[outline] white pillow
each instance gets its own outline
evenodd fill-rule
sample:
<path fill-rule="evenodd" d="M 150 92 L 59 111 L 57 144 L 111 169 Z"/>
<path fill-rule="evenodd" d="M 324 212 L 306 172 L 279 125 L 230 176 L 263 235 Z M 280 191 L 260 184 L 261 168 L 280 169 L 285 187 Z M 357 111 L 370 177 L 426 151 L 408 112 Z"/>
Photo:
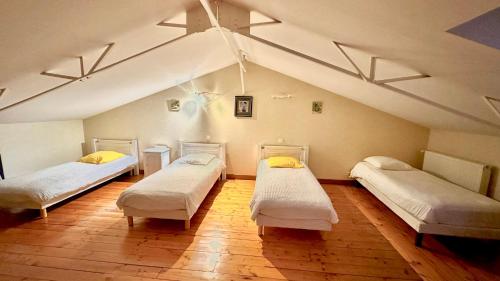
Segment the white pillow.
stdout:
<path fill-rule="evenodd" d="M 411 170 L 414 168 L 413 167 L 406 163 L 396 159 L 390 157 L 382 156 L 370 156 L 372 157 L 368 157 L 363 160 L 364 161 L 369 163 L 377 168 L 385 170 L 406 171 Z"/>
<path fill-rule="evenodd" d="M 180 158 L 177 160 L 179 163 L 195 165 L 206 165 L 212 160 L 215 158 L 215 155 L 210 154 L 206 153 L 192 153 L 194 154 L 189 154 Z"/>

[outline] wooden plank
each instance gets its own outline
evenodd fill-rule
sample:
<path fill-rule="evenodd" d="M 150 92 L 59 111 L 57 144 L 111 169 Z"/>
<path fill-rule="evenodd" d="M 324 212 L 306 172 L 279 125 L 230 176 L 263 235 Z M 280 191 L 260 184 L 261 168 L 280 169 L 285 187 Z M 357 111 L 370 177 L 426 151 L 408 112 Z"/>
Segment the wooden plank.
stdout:
<path fill-rule="evenodd" d="M 191 229 L 185 231 L 182 221 L 135 218 L 133 228 L 127 227 L 127 218 L 115 207 L 115 200 L 131 183 L 112 183 L 53 209 L 47 220 L 32 220 L 21 223 L 14 223 L 0 232 L 0 280 L 23 280 L 22 278 L 61 280 L 70 275 L 73 280 L 132 280 L 254 280 L 258 281 L 287 280 L 406 280 L 423 278 L 427 279 L 444 280 L 443 276 L 451 276 L 456 280 L 473 276 L 448 257 L 436 258 L 437 254 L 413 247 L 411 230 L 399 231 L 406 226 L 391 218 L 375 199 L 355 193 L 364 189 L 329 185 L 323 185 L 342 220 L 323 241 L 318 231 L 267 228 L 264 238 L 258 237 L 256 224 L 250 219 L 248 205 L 252 196 L 254 180 L 229 180 L 223 185 L 214 187 L 197 213 L 191 220 Z M 482 270 L 474 268 L 475 275 Z M 424 245 L 435 242 L 426 240 Z M 388 242 L 381 232 L 390 238 Z M 403 258 L 395 248 L 403 252 Z M 487 273 L 480 276 L 492 277 Z M 421 255 L 417 259 L 411 255 Z M 415 274 L 414 267 L 420 275 Z"/>

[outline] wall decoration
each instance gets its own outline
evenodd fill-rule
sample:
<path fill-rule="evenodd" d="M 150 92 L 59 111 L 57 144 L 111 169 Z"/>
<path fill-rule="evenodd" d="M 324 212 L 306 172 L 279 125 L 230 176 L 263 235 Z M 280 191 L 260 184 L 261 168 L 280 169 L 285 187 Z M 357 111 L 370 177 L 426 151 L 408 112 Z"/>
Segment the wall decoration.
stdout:
<path fill-rule="evenodd" d="M 315 113 L 320 113 L 318 114 L 322 113 L 323 106 L 323 102 L 321 101 L 313 101 L 312 106 L 312 112 Z"/>
<path fill-rule="evenodd" d="M 234 111 L 235 117 L 252 117 L 253 96 L 235 96 L 235 109 Z"/>
<path fill-rule="evenodd" d="M 168 109 L 169 111 L 178 112 L 180 109 L 180 101 L 176 99 L 169 99 L 168 101 L 167 99 L 167 103 Z"/>

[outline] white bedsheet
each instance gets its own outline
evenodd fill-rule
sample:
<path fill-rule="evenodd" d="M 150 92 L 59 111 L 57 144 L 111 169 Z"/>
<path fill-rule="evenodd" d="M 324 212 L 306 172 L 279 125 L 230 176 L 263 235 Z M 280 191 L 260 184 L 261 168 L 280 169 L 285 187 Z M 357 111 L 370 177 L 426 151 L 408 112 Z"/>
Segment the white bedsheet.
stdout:
<path fill-rule="evenodd" d="M 159 211 L 186 210 L 190 217 L 194 214 L 218 178 L 225 167 L 221 159 L 215 158 L 206 165 L 194 165 L 181 163 L 177 160 L 165 168 L 151 175 L 136 183 L 122 193 L 117 200 L 117 206 L 121 209 L 125 207 L 129 207 L 146 211 Z"/>
<path fill-rule="evenodd" d="M 398 171 L 381 170 L 376 168 L 370 164 L 365 162 L 360 162 L 351 170 L 351 177 L 363 179 L 379 190 L 389 199 L 403 209 L 422 221 L 429 223 L 436 223 L 461 226 L 478 227 L 487 227 L 500 228 L 500 202 L 461 187 L 420 170 Z"/>
<path fill-rule="evenodd" d="M 137 163 L 137 158 L 128 155 L 111 162 L 103 164 L 92 164 L 77 162 L 70 162 L 40 170 L 36 172 L 7 179 L 0 182 L 0 206 L 7 207 L 34 208 L 38 208 L 45 203 L 57 197 L 76 192 L 100 180 L 123 170 Z"/>
<path fill-rule="evenodd" d="M 258 169 L 255 190 L 250 204 L 251 212 L 251 217 L 254 221 L 259 214 L 282 219 L 308 219 L 323 220 L 332 223 L 338 223 L 338 218 L 330 199 L 324 190 L 306 165 L 302 168 L 297 169 L 287 168 L 270 168 L 267 163 L 267 160 L 261 160 Z"/>

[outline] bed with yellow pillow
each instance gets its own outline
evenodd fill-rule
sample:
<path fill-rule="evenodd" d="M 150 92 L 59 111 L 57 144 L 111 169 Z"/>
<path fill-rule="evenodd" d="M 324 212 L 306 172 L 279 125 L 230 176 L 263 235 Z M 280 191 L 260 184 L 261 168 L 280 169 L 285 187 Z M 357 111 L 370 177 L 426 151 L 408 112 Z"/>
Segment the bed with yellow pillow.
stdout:
<path fill-rule="evenodd" d="M 47 213 L 46 208 L 84 191 L 96 186 L 117 176 L 130 171 L 138 173 L 138 153 L 137 140 L 125 140 L 93 139 L 92 148 L 94 152 L 79 159 L 73 162 L 69 162 L 47 168 L 31 173 L 6 179 L 0 182 L 0 207 L 11 208 L 40 209 L 40 213 L 42 217 L 46 217 Z"/>
<path fill-rule="evenodd" d="M 258 166 L 256 184 L 253 196 L 250 203 L 251 217 L 259 227 L 259 235 L 263 235 L 264 227 L 278 227 L 330 231 L 333 225 L 339 221 L 330 199 L 315 177 L 307 166 L 308 156 L 308 146 L 276 145 L 260 145 L 259 149 L 260 159 Z"/>

